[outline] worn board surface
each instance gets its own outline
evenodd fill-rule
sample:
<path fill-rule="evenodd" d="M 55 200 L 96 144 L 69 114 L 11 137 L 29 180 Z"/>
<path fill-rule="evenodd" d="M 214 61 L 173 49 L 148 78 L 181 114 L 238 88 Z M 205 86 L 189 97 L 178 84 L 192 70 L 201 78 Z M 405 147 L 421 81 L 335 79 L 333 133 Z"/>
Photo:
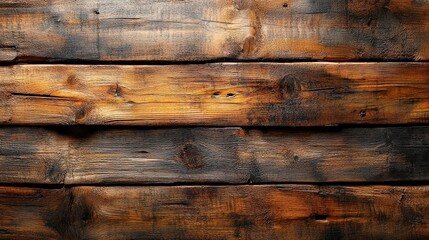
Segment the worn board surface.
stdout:
<path fill-rule="evenodd" d="M 0 0 L 0 239 L 322 239 L 429 239 L 429 125 L 429 26 L 429 0 L 221 0 Z"/>
<path fill-rule="evenodd" d="M 258 63 L 219 63 L 221 64 L 123 66 L 119 65 L 21 65 L 0 68 L 0 123 L 5 124 L 103 124 L 126 125 L 160 125 L 164 126 L 183 125 L 234 126 L 318 126 L 342 124 L 396 124 L 429 123 L 429 63 Z"/>
<path fill-rule="evenodd" d="M 429 219 L 427 213 L 429 209 L 429 186 L 403 187 L 373 186 L 357 186 L 351 187 L 335 186 L 285 185 L 269 186 L 233 186 L 227 187 L 205 186 L 183 187 L 75 187 L 63 189 L 49 189 L 0 187 L 0 231 L 3 237 L 13 239 L 187 239 L 393 239 L 427 239 L 429 235 Z"/>
<path fill-rule="evenodd" d="M 229 59 L 234 60 L 253 59 L 346 60 L 429 60 L 429 2 L 424 0 L 325 0 L 321 1 L 307 0 L 185 0 L 134 1 L 130 0 L 79 0 L 75 1 L 63 0 L 1 0 L 0 5 L 0 61 L 83 60 L 110 60 L 191 61 Z"/>
<path fill-rule="evenodd" d="M 13 128 L 0 128 L 0 183 L 43 184 L 129 184 L 172 183 L 226 183 L 231 184 L 279 182 L 330 182 L 334 181 L 349 182 L 418 181 L 429 180 L 429 127 L 321 129 L 268 129 L 212 128 L 142 129 L 105 129 L 95 132 L 93 128 L 51 130 L 39 128 Z"/>

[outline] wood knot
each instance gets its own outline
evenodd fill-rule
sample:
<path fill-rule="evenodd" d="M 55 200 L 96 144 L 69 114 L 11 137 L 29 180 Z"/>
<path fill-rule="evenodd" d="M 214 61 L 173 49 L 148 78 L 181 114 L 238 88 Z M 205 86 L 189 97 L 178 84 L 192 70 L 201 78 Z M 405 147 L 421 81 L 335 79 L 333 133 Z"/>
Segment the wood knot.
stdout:
<path fill-rule="evenodd" d="M 53 161 L 55 162 L 50 162 L 45 164 L 45 178 L 50 180 L 52 182 L 50 183 L 55 183 L 59 184 L 64 182 L 66 173 L 62 168 L 60 164 L 60 161 Z"/>
<path fill-rule="evenodd" d="M 80 122 L 85 119 L 87 115 L 92 109 L 92 108 L 91 104 L 83 104 L 79 106 L 78 106 L 75 111 L 75 122 Z"/>
<path fill-rule="evenodd" d="M 121 97 L 123 93 L 123 89 L 119 86 L 119 83 L 116 83 L 116 85 L 110 86 L 107 92 L 108 93 L 114 96 L 115 97 Z"/>
<path fill-rule="evenodd" d="M 297 95 L 300 90 L 301 90 L 300 81 L 295 77 L 291 75 L 288 75 L 284 77 L 279 81 L 279 91 L 281 95 L 282 99 L 283 98 L 287 96 L 293 96 Z"/>
<path fill-rule="evenodd" d="M 189 169 L 199 169 L 203 167 L 204 165 L 204 158 L 201 152 L 198 148 L 198 147 L 192 144 L 188 143 L 181 147 L 180 146 L 176 159 L 182 163 Z"/>
<path fill-rule="evenodd" d="M 77 80 L 76 75 L 70 75 L 67 79 L 67 83 L 68 85 L 72 85 L 73 86 L 78 84 L 78 78 Z"/>

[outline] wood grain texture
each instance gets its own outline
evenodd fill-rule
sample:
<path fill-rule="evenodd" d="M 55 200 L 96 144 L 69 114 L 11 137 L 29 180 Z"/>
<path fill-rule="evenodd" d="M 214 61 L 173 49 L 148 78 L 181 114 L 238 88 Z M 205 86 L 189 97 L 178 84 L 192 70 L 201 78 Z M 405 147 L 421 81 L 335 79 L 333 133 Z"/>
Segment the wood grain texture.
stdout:
<path fill-rule="evenodd" d="M 218 64 L 122 66 L 112 65 L 19 65 L 0 68 L 0 124 L 102 124 L 125 125 L 160 125 L 164 126 L 181 125 L 238 126 L 318 126 L 342 124 L 405 124 L 429 122 L 429 64 L 425 63 L 226 63 Z"/>
<path fill-rule="evenodd" d="M 271 186 L 227 186 L 161 187 L 75 187 L 68 189 L 41 189 L 0 187 L 0 237 L 12 239 L 393 239 L 427 239 L 429 235 L 429 201 L 429 186 L 405 187 L 375 186 L 357 186 L 353 187 L 335 186 L 283 185 Z"/>
<path fill-rule="evenodd" d="M 148 0 L 139 1 L 127 0 L 78 0 L 74 1 L 64 0 L 1 0 L 0 5 L 0 61 L 67 60 L 109 60 L 189 61 L 228 59 L 276 59 L 351 60 L 373 59 L 396 60 L 429 60 L 429 2 L 424 0 L 326 0 L 322 1 L 306 0 L 188 0 L 184 1 L 160 0 L 156 1 Z"/>
<path fill-rule="evenodd" d="M 274 129 L 206 128 L 149 129 L 107 129 L 96 131 L 89 129 L 73 129 L 52 130 L 40 128 L 21 128 L 0 128 L 0 183 L 43 184 L 113 184 L 226 183 L 233 184 L 279 182 L 339 182 L 429 181 L 429 127 L 387 128 L 305 129 Z"/>

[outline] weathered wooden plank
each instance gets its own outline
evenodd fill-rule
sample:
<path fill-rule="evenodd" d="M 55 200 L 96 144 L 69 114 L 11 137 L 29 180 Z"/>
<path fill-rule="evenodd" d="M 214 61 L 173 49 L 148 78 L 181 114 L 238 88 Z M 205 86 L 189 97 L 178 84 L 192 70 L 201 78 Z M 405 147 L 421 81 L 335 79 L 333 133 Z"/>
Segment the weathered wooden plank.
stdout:
<path fill-rule="evenodd" d="M 344 124 L 396 124 L 429 123 L 429 63 L 277 63 L 221 63 L 223 64 L 122 66 L 114 65 L 95 66 L 91 65 L 19 65 L 0 68 L 0 124 L 105 124 L 128 125 L 157 125 L 262 126 L 314 126 Z"/>
<path fill-rule="evenodd" d="M 429 235 L 429 186 L 403 187 L 379 186 L 357 186 L 353 187 L 337 186 L 285 185 L 276 186 L 226 186 L 160 187 L 74 187 L 70 189 L 40 189 L 0 187 L 0 237 L 12 239 L 239 239 L 427 239 Z"/>
<path fill-rule="evenodd" d="M 357 182 L 412 181 L 429 180 L 429 127 L 318 129 L 268 129 L 264 130 L 232 128 L 188 128 L 166 129 L 107 129 L 96 131 L 89 129 L 50 130 L 39 128 L 12 128 L 0 128 L 0 183 L 49 184 L 87 184 L 188 183 L 229 183 L 306 182 Z"/>
<path fill-rule="evenodd" d="M 127 0 L 78 0 L 74 1 L 62 0 L 49 1 L 41 0 L 1 0 L 0 5 L 0 61 L 27 61 L 48 59 L 113 60 L 149 60 L 186 61 L 226 59 L 299 59 L 359 60 L 364 59 L 417 60 L 429 60 L 429 1 L 395 0 L 386 1 L 372 0 L 326 0 L 322 1 L 306 0 L 192 0 L 182 1 L 160 0 L 156 1 L 148 0 L 139 1 Z"/>

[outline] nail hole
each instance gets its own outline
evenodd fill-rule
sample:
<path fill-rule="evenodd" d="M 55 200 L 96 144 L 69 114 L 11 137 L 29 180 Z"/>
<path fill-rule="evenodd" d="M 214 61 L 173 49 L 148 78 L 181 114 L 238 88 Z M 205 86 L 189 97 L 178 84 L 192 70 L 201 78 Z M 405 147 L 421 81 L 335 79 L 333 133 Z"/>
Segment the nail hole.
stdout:
<path fill-rule="evenodd" d="M 289 7 L 288 6 L 288 3 L 284 3 L 282 6 L 285 8 Z"/>
<path fill-rule="evenodd" d="M 214 91 L 213 96 L 218 96 L 222 93 L 218 92 L 215 92 Z"/>
<path fill-rule="evenodd" d="M 234 97 L 236 95 L 233 93 L 227 93 L 227 97 Z"/>
<path fill-rule="evenodd" d="M 361 116 L 359 117 L 363 117 L 362 118 L 366 116 L 366 111 L 365 110 L 361 110 L 359 114 Z"/>
<path fill-rule="evenodd" d="M 368 28 L 371 24 L 373 19 L 371 18 L 373 17 L 370 17 L 367 23 Z"/>
<path fill-rule="evenodd" d="M 94 13 L 98 15 L 99 14 L 100 14 L 99 10 L 94 10 Z"/>
<path fill-rule="evenodd" d="M 313 217 L 315 220 L 320 221 L 327 220 L 328 216 L 323 214 L 314 214 Z"/>

